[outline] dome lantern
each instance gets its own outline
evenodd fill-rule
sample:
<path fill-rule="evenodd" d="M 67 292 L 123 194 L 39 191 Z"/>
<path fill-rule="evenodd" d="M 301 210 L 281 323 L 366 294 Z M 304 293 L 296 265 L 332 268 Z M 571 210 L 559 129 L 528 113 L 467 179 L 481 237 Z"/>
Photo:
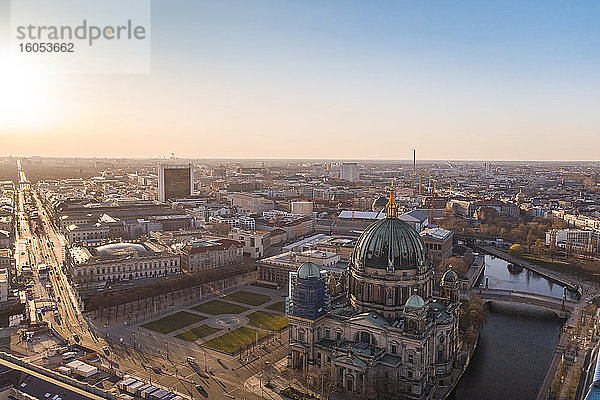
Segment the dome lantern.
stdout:
<path fill-rule="evenodd" d="M 392 185 L 390 191 L 390 197 L 388 202 L 386 206 L 386 218 L 396 218 L 397 216 L 397 205 L 395 201 L 395 189 L 393 185 L 393 181 L 392 180 Z"/>

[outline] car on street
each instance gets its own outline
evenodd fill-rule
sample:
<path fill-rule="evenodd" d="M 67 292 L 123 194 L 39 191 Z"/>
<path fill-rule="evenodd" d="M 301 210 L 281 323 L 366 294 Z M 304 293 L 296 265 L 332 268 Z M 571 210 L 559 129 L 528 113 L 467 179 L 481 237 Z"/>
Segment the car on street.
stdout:
<path fill-rule="evenodd" d="M 109 348 L 106 345 L 102 347 L 102 349 L 106 356 L 109 356 L 110 354 Z"/>
<path fill-rule="evenodd" d="M 208 397 L 208 393 L 206 391 L 203 386 L 199 385 L 195 385 L 195 388 L 199 394 L 206 398 Z"/>

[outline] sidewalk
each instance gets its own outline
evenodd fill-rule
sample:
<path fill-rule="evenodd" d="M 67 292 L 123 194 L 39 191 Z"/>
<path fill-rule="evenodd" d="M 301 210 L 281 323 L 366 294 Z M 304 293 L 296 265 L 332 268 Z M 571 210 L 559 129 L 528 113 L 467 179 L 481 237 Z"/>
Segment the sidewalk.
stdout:
<path fill-rule="evenodd" d="M 261 384 L 261 379 L 259 375 L 254 375 L 245 381 L 244 387 L 251 392 L 256 394 L 264 398 L 268 399 L 281 400 L 285 400 L 284 398 L 271 389 L 265 387 L 264 383 Z M 271 380 L 272 385 L 279 391 L 286 387 L 279 382 L 279 378 L 275 378 Z"/>

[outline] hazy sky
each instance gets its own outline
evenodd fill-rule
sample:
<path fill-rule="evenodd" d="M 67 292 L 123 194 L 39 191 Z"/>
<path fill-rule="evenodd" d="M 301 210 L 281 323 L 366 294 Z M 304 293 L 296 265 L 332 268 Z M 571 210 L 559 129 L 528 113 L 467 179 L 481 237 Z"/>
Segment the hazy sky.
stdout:
<path fill-rule="evenodd" d="M 181 157 L 308 158 L 354 158 L 409 159 L 414 147 L 421 159 L 455 159 L 600 160 L 600 1 L 324 1 L 197 1 L 152 1 L 152 74 L 59 74 L 28 76 L 5 68 L 0 75 L 0 154 L 5 155 L 109 156 L 158 156 L 174 154 Z"/>

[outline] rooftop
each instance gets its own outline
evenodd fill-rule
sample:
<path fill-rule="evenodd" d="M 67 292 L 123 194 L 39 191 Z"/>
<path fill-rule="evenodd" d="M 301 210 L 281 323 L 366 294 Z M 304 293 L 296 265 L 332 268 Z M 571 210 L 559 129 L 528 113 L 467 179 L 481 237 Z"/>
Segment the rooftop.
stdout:
<path fill-rule="evenodd" d="M 113 243 L 97 247 L 96 250 L 97 254 L 102 257 L 111 257 L 129 254 L 143 254 L 147 253 L 147 249 L 142 244 L 134 243 L 120 242 L 122 243 Z"/>
<path fill-rule="evenodd" d="M 421 236 L 426 237 L 424 236 L 430 237 L 437 240 L 445 240 L 451 236 L 453 232 L 452 231 L 441 228 L 437 228 L 427 229 L 421 232 L 420 233 Z"/>

